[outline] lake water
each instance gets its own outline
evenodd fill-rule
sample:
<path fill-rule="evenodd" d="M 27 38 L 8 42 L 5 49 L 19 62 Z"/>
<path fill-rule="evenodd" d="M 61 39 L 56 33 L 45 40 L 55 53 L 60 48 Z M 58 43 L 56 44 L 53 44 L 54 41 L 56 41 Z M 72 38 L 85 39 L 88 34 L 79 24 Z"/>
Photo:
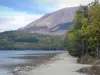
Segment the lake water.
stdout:
<path fill-rule="evenodd" d="M 0 75 L 11 75 L 13 74 L 9 73 L 9 71 L 17 67 L 31 66 L 35 66 L 39 64 L 44 62 L 45 61 L 49 60 L 51 58 L 55 55 L 59 53 L 66 52 L 64 51 L 40 51 L 42 50 L 34 51 L 30 50 L 20 51 L 14 50 L 10 51 L 6 50 L 8 51 L 0 51 Z"/>

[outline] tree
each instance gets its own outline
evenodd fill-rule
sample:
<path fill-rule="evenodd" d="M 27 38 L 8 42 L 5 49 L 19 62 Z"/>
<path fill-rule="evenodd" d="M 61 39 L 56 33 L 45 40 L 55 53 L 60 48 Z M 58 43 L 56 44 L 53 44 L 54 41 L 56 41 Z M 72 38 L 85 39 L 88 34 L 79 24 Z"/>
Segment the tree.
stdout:
<path fill-rule="evenodd" d="M 76 55 L 79 55 L 77 51 L 81 52 L 80 53 L 80 57 L 81 55 L 85 56 L 83 55 L 88 54 L 93 56 L 97 56 L 98 59 L 99 57 L 100 41 L 100 5 L 99 0 L 95 0 L 95 1 L 86 6 L 80 6 L 80 8 L 76 13 L 75 17 L 74 18 L 74 24 L 69 30 L 67 33 L 65 40 L 66 39 L 67 39 L 65 44 L 69 44 L 70 45 L 65 45 L 65 47 L 69 49 L 69 53 L 71 51 L 73 54 L 76 53 Z"/>
<path fill-rule="evenodd" d="M 90 16 L 90 24 L 87 28 L 87 33 L 89 36 L 89 42 L 92 47 L 93 45 L 92 49 L 94 46 L 94 50 L 95 48 L 97 53 L 97 58 L 99 58 L 98 54 L 99 56 L 99 52 L 98 49 L 99 51 L 100 41 L 100 5 L 97 0 L 96 2 L 94 2 L 93 6 L 90 7 L 90 12 L 89 10 Z"/>

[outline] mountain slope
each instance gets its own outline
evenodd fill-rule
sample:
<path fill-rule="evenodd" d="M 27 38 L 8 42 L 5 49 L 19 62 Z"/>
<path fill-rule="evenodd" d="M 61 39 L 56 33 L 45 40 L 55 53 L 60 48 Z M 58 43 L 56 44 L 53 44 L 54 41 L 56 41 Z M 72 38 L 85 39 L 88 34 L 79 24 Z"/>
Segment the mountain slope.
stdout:
<path fill-rule="evenodd" d="M 63 30 L 67 30 L 70 25 L 72 25 L 72 22 L 75 14 L 78 9 L 78 7 L 71 7 L 69 8 L 65 8 L 52 13 L 47 14 L 45 15 L 41 18 L 37 20 L 36 20 L 24 27 L 19 29 L 21 31 L 28 32 L 37 33 L 41 33 L 46 34 L 44 33 L 48 34 L 46 33 L 51 33 Z"/>
<path fill-rule="evenodd" d="M 59 36 L 59 35 L 56 36 L 46 35 L 34 33 L 28 33 L 26 32 L 22 33 L 24 32 L 11 31 L 8 31 L 0 33 L 0 50 L 63 50 L 64 49 L 62 44 L 63 42 L 63 36 Z"/>

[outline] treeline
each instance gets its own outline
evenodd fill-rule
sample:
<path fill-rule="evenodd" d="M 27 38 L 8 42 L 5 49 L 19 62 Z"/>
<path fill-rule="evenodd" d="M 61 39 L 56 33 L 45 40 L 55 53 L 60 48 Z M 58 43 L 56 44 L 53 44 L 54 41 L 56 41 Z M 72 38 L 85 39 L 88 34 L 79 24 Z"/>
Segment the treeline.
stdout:
<path fill-rule="evenodd" d="M 77 11 L 75 16 L 74 19 L 74 23 L 73 21 L 74 25 L 71 27 L 70 27 L 69 31 L 67 33 L 64 43 L 64 47 L 68 50 L 71 55 L 77 56 L 81 57 L 79 56 L 84 56 L 85 54 L 95 57 L 99 58 L 100 52 L 99 54 L 100 46 L 100 5 L 99 0 L 95 0 L 95 1 L 86 6 L 80 6 L 79 10 Z"/>
<path fill-rule="evenodd" d="M 7 32 L 0 33 L 0 50 L 61 50 L 62 49 L 63 51 L 62 41 L 63 43 L 63 37 L 61 36 L 56 36 L 46 35 L 34 33 L 19 32 L 17 31 L 5 31 Z"/>

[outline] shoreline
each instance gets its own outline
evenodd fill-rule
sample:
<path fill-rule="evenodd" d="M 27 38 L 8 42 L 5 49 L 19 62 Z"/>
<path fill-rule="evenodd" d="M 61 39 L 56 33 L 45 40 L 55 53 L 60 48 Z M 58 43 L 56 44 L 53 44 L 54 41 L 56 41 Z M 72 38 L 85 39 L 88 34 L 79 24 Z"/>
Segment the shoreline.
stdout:
<path fill-rule="evenodd" d="M 60 53 L 54 53 L 52 54 L 52 53 L 48 55 L 52 55 L 51 57 L 49 56 L 46 57 L 50 57 L 49 58 L 45 60 L 44 60 L 39 63 L 35 65 L 33 65 L 27 66 L 27 65 L 23 67 L 22 66 L 18 66 L 8 71 L 11 71 L 7 73 L 9 74 L 14 75 L 20 75 L 20 72 L 24 71 L 28 72 L 27 71 L 33 70 L 40 67 L 44 65 L 47 65 L 48 63 L 56 61 L 55 59 L 54 61 L 54 56 L 58 55 Z M 44 54 L 39 55 L 41 56 L 42 55 L 46 56 Z M 49 54 L 45 54 L 47 55 Z M 36 53 L 36 55 L 37 55 L 37 54 Z"/>
<path fill-rule="evenodd" d="M 62 54 L 58 54 L 54 56 L 54 57 L 47 61 L 40 64 L 34 68 L 35 67 L 26 66 L 26 70 L 24 69 L 21 70 L 16 72 L 13 71 L 13 73 L 12 71 L 13 75 L 86 75 L 88 74 L 84 74 L 77 72 L 78 70 L 84 67 L 88 67 L 90 65 L 86 65 L 77 63 L 77 58 L 71 56 L 67 53 L 60 53 Z"/>

